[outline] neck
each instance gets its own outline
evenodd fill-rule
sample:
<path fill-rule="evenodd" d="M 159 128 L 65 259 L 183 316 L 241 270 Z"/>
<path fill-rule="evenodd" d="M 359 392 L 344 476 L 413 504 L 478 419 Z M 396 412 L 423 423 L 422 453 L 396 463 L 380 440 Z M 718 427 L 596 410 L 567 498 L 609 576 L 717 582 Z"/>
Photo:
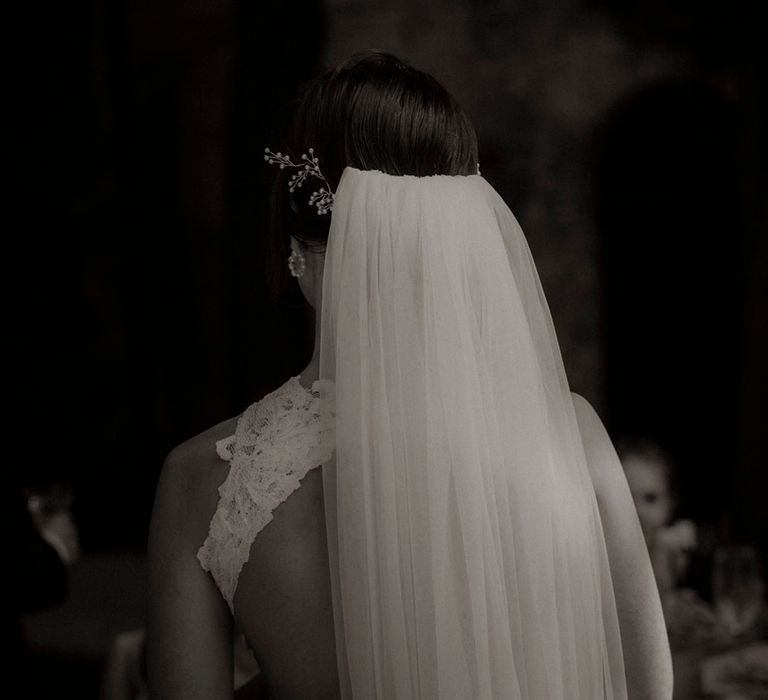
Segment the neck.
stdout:
<path fill-rule="evenodd" d="M 317 314 L 315 314 L 315 335 L 313 355 L 309 363 L 300 375 L 300 382 L 305 388 L 309 389 L 314 381 L 319 378 L 319 364 L 320 342 L 320 324 L 317 318 Z"/>

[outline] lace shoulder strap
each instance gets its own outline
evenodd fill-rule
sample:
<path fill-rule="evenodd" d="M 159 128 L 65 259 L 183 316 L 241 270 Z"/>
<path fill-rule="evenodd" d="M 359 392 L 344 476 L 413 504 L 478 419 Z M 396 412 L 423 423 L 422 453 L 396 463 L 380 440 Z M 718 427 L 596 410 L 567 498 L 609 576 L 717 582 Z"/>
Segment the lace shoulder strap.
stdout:
<path fill-rule="evenodd" d="M 322 434 L 318 411 L 319 391 L 317 381 L 309 391 L 301 385 L 296 376 L 248 408 L 238 420 L 235 434 L 216 443 L 217 454 L 231 464 L 228 476 L 219 488 L 219 503 L 211 521 L 207 538 L 196 554 L 202 568 L 211 573 L 231 612 L 240 571 L 249 558 L 250 548 L 256 536 L 273 519 L 273 510 L 300 486 L 300 481 L 310 469 L 320 465 L 330 457 L 333 447 L 331 436 Z"/>
<path fill-rule="evenodd" d="M 232 435 L 217 441 L 215 445 L 217 454 L 223 461 L 230 461 L 234 453 L 234 449 L 236 434 Z"/>

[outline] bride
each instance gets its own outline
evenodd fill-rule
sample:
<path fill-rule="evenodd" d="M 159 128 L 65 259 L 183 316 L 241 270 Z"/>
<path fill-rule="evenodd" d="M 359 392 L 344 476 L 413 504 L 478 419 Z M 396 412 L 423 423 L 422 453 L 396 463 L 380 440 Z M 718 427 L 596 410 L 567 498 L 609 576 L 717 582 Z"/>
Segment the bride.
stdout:
<path fill-rule="evenodd" d="M 513 214 L 479 171 L 474 130 L 460 108 L 435 79 L 388 54 L 367 51 L 314 81 L 304 92 L 285 143 L 264 152 L 275 171 L 271 235 L 315 313 L 315 350 L 309 366 L 243 412 L 175 448 L 168 456 L 158 484 L 149 540 L 148 670 L 152 698 L 231 698 L 233 694 L 233 630 L 241 632 L 252 649 L 271 698 L 417 699 L 604 700 L 672 698 L 672 670 L 662 611 L 644 539 L 622 469 L 601 421 L 587 401 L 569 391 L 548 309 L 525 239 Z"/>

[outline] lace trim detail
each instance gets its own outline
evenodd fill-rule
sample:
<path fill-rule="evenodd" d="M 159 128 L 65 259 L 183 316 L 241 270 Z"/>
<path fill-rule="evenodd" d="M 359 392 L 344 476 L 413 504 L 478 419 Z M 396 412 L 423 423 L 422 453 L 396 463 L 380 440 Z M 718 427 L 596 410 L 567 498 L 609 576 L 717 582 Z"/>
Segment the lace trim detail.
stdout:
<path fill-rule="evenodd" d="M 283 385 L 246 409 L 238 420 L 235 434 L 216 443 L 217 454 L 231 464 L 228 476 L 219 488 L 219 502 L 210 524 L 208 536 L 197 552 L 197 558 L 203 569 L 210 572 L 228 605 L 231 612 L 239 575 L 249 556 L 251 544 L 257 535 L 273 518 L 273 510 L 297 489 L 306 473 L 329 459 L 333 450 L 333 437 L 323 433 L 318 409 L 319 379 L 309 390 L 302 386 L 297 377 L 292 377 Z"/>
<path fill-rule="evenodd" d="M 230 461 L 234 454 L 234 448 L 236 435 L 234 434 L 216 442 L 216 451 L 218 456 L 225 461 Z"/>

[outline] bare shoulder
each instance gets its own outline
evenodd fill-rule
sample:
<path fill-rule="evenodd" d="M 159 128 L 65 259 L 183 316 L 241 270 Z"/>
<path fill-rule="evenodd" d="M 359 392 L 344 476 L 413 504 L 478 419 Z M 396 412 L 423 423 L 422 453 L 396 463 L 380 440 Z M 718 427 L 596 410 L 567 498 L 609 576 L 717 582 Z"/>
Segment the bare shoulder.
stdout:
<path fill-rule="evenodd" d="M 214 443 L 234 430 L 235 420 L 231 418 L 176 446 L 165 459 L 158 482 L 150 525 L 147 551 L 148 561 L 147 591 L 148 595 L 147 648 L 149 682 L 153 697 L 216 700 L 233 697 L 231 624 L 228 610 L 212 579 L 196 560 L 197 551 L 207 536 L 210 519 L 215 511 L 218 499 L 217 488 L 228 472 L 228 464 L 219 458 Z"/>
<path fill-rule="evenodd" d="M 599 416 L 590 402 L 584 397 L 574 392 L 571 392 L 575 412 L 585 449 L 593 447 L 604 437 L 605 429 Z"/>
<path fill-rule="evenodd" d="M 589 401 L 581 395 L 572 392 L 573 403 L 575 412 L 588 466 L 598 495 L 605 491 L 610 483 L 618 477 L 623 478 L 623 472 L 612 442 L 600 417 Z"/>
<path fill-rule="evenodd" d="M 174 476 L 193 480 L 205 479 L 209 467 L 224 462 L 218 456 L 215 449 L 216 442 L 234 434 L 237 422 L 237 416 L 221 422 L 174 447 L 167 456 L 163 467 L 163 471 L 169 470 Z"/>
<path fill-rule="evenodd" d="M 229 470 L 229 463 L 219 457 L 215 448 L 216 442 L 234 433 L 237 420 L 235 416 L 210 428 L 174 447 L 165 458 L 158 482 L 155 499 L 155 513 L 159 511 L 169 519 L 184 524 L 184 532 L 192 537 L 197 542 L 201 535 L 205 538 L 209 522 L 218 502 L 218 488 L 225 478 Z"/>
<path fill-rule="evenodd" d="M 667 635 L 657 587 L 647 547 L 631 493 L 622 466 L 607 432 L 597 413 L 588 401 L 577 394 L 573 394 L 573 402 L 596 495 L 610 569 L 610 580 L 614 591 L 620 629 L 623 657 L 626 663 L 627 686 L 633 690 L 633 697 L 654 698 L 672 698 L 673 672 Z"/>

